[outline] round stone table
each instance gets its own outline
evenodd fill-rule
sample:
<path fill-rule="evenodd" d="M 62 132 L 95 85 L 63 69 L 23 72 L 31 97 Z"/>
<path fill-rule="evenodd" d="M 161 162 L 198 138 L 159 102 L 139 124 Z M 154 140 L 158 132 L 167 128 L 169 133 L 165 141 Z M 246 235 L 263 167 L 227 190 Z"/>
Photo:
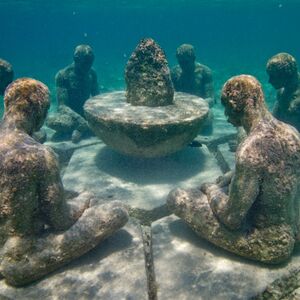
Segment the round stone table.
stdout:
<path fill-rule="evenodd" d="M 176 92 L 174 95 L 174 105 L 154 107 L 140 106 L 134 106 L 126 102 L 124 90 L 123 91 L 101 94 L 87 100 L 84 106 L 85 115 L 90 127 L 97 136 L 106 144 L 118 152 L 128 155 L 147 158 L 164 156 L 177 151 L 181 149 L 191 142 L 196 136 L 204 121 L 207 117 L 209 112 L 209 108 L 206 102 L 201 98 L 189 94 Z"/>

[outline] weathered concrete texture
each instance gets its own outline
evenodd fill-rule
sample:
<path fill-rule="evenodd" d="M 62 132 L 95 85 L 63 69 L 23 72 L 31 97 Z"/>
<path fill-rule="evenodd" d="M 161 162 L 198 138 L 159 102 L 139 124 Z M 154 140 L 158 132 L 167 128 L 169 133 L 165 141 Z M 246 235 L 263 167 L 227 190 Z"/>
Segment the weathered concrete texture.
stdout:
<path fill-rule="evenodd" d="M 208 114 L 209 110 L 207 103 L 201 98 L 191 95 L 183 93 L 175 93 L 174 101 L 174 105 L 163 106 L 159 107 L 135 106 L 125 103 L 125 92 L 114 92 L 96 96 L 88 100 L 85 104 L 84 109 L 89 125 L 96 135 L 103 140 L 103 142 L 115 150 L 124 154 L 140 157 L 158 157 L 173 153 L 181 149 L 189 143 L 195 138 Z"/>
<path fill-rule="evenodd" d="M 85 190 L 92 192 L 105 201 L 109 201 L 117 199 L 134 207 L 146 209 L 152 209 L 165 203 L 167 195 L 172 188 L 179 187 L 187 188 L 197 186 L 206 181 L 212 181 L 222 174 L 215 161 L 206 147 L 198 148 L 187 147 L 183 150 L 169 156 L 163 158 L 147 159 L 142 159 L 125 156 L 111 150 L 103 144 L 99 144 L 92 146 L 83 148 L 75 151 L 66 170 L 63 180 L 64 185 L 66 189 L 74 190 L 79 192 Z"/>
<path fill-rule="evenodd" d="M 4 280 L 0 281 L 0 300 L 2 295 L 8 298 L 16 300 L 52 299 L 88 299 L 86 300 L 95 299 L 147 299 L 147 286 L 144 262 L 143 244 L 140 227 L 135 221 L 131 220 L 125 227 L 103 242 L 93 250 L 88 253 L 79 259 L 50 275 L 45 279 L 23 288 L 14 288 L 7 285 Z"/>
<path fill-rule="evenodd" d="M 163 51 L 157 43 L 153 39 L 147 38 L 149 39 L 142 39 L 132 54 L 126 66 L 125 73 L 125 79 L 127 87 L 126 94 L 126 101 L 133 105 L 140 105 L 153 107 L 169 105 L 173 104 L 174 91 L 167 60 Z"/>
<path fill-rule="evenodd" d="M 229 300 L 238 299 L 245 300 L 255 296 L 260 293 L 271 283 L 278 278 L 288 274 L 292 269 L 300 267 L 300 253 L 295 253 L 291 259 L 287 264 L 276 267 L 269 267 L 242 259 L 218 248 L 200 238 L 182 221 L 173 215 L 154 222 L 152 225 L 153 249 L 154 253 L 154 261 L 158 286 L 158 299 L 207 300 Z"/>

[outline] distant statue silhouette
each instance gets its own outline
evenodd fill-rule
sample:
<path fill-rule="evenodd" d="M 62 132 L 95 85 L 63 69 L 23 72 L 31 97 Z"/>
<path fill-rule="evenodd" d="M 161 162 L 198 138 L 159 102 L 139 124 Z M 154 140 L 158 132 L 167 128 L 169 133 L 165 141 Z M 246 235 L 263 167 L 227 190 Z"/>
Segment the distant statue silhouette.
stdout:
<path fill-rule="evenodd" d="M 6 88 L 13 80 L 14 74 L 12 66 L 10 63 L 2 59 L 0 59 L 0 95 L 3 95 Z"/>
<path fill-rule="evenodd" d="M 276 90 L 277 88 L 277 99 L 274 106 L 273 110 L 273 114 L 276 118 L 293 126 L 300 132 L 300 76 L 295 58 L 287 53 L 280 53 L 270 58 L 267 64 L 267 72 L 269 76 L 269 81 Z"/>
<path fill-rule="evenodd" d="M 206 66 L 195 61 L 196 59 L 195 51 L 193 46 L 189 44 L 183 44 L 177 48 L 176 55 L 179 65 L 175 66 L 172 70 L 171 75 L 175 90 L 192 94 L 196 95 L 206 100 L 211 107 L 215 103 L 213 83 L 212 74 L 211 70 Z"/>
<path fill-rule="evenodd" d="M 179 64 L 173 68 L 171 72 L 171 76 L 174 87 L 176 91 L 183 92 L 195 95 L 200 97 L 204 99 L 208 103 L 210 107 L 215 104 L 215 100 L 213 84 L 212 73 L 210 69 L 206 66 L 197 62 L 196 63 L 196 58 L 195 51 L 193 46 L 189 44 L 183 44 L 177 48 L 176 55 Z M 200 134 L 210 135 L 213 131 L 213 115 L 211 110 L 207 119 L 203 125 L 201 129 Z"/>
<path fill-rule="evenodd" d="M 56 76 L 56 92 L 58 108 L 58 112 L 47 120 L 47 125 L 58 132 L 53 137 L 54 140 L 71 138 L 75 142 L 79 141 L 83 136 L 90 133 L 87 123 L 84 118 L 84 114 L 83 107 L 86 100 L 91 96 L 98 95 L 99 91 L 96 72 L 92 67 L 94 59 L 94 54 L 92 48 L 87 45 L 80 45 L 75 48 L 74 55 L 74 62 L 65 68 L 59 71 Z"/>

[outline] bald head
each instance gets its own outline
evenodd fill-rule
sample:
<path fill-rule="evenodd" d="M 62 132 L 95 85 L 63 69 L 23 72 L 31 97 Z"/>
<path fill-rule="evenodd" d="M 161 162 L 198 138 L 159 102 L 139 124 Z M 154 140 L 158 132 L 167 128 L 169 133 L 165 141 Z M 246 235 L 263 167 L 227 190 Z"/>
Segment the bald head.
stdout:
<path fill-rule="evenodd" d="M 74 62 L 77 69 L 84 71 L 89 71 L 92 66 L 94 59 L 94 54 L 92 48 L 88 45 L 78 45 L 75 49 L 73 59 L 74 57 Z"/>
<path fill-rule="evenodd" d="M 177 48 L 176 55 L 178 62 L 180 66 L 183 70 L 187 70 L 194 69 L 195 59 L 196 59 L 194 47 L 192 45 L 188 44 L 183 44 Z"/>
<path fill-rule="evenodd" d="M 0 95 L 3 95 L 6 88 L 12 81 L 14 76 L 14 73 L 11 64 L 4 60 L 0 59 Z"/>
<path fill-rule="evenodd" d="M 34 79 L 28 78 L 20 78 L 10 84 L 7 88 L 5 92 L 4 100 L 5 110 L 5 115 L 7 118 L 22 119 L 24 123 L 31 123 L 32 130 L 37 131 L 42 126 L 46 116 L 48 110 L 50 105 L 49 95 L 49 91 L 46 85 L 41 82 Z"/>
<path fill-rule="evenodd" d="M 223 87 L 221 97 L 221 101 L 225 108 L 225 115 L 228 117 L 228 121 L 235 126 L 241 126 L 242 122 L 242 118 L 247 114 L 265 108 L 264 97 L 261 85 L 255 77 L 247 75 L 241 75 L 233 77 L 227 81 Z"/>
<path fill-rule="evenodd" d="M 297 63 L 294 57 L 287 53 L 279 53 L 272 57 L 268 60 L 266 69 L 269 76 L 269 82 L 277 89 L 281 88 L 289 84 L 290 81 L 297 77 L 298 71 L 297 67 Z"/>

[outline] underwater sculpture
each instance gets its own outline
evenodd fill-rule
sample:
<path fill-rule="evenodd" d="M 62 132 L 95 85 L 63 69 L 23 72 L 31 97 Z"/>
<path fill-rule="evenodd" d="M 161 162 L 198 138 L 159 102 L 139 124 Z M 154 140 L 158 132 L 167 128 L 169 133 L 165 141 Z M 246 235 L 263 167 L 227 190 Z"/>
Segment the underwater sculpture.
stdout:
<path fill-rule="evenodd" d="M 269 76 L 269 82 L 274 88 L 278 90 L 277 95 L 277 99 L 274 106 L 273 110 L 273 114 L 276 118 L 293 126 L 300 132 L 300 75 L 298 71 L 297 63 L 294 57 L 287 53 L 279 53 L 268 60 L 267 65 L 267 72 Z"/>
<path fill-rule="evenodd" d="M 87 45 L 80 45 L 76 47 L 74 52 L 73 63 L 57 73 L 56 78 L 56 87 L 58 110 L 56 114 L 48 118 L 46 125 L 57 131 L 52 140 L 57 140 L 71 137 L 73 142 L 77 142 L 85 135 L 90 133 L 86 120 L 84 119 L 83 106 L 86 100 L 91 96 L 98 95 L 99 91 L 96 72 L 92 67 L 94 59 L 94 55 L 91 47 Z"/>
<path fill-rule="evenodd" d="M 177 60 L 179 64 L 172 69 L 171 75 L 175 90 L 178 91 L 196 95 L 206 100 L 212 107 L 215 103 L 214 91 L 213 84 L 212 73 L 210 69 L 206 66 L 195 61 L 196 59 L 195 51 L 193 46 L 189 44 L 183 44 L 177 48 L 176 55 Z"/>
<path fill-rule="evenodd" d="M 0 95 L 4 95 L 5 90 L 8 85 L 12 82 L 14 78 L 14 74 L 13 69 L 11 64 L 6 61 L 2 59 L 0 59 Z M 46 141 L 47 137 L 47 135 L 45 131 L 44 130 L 40 130 L 38 131 L 33 133 L 32 137 L 36 140 L 41 143 L 43 143 Z"/>
<path fill-rule="evenodd" d="M 210 69 L 206 66 L 197 62 L 196 63 L 196 58 L 195 51 L 193 46 L 189 44 L 183 44 L 177 48 L 176 55 L 177 60 L 179 64 L 173 68 L 171 72 L 171 76 L 174 86 L 175 90 L 180 92 L 184 92 L 202 97 L 208 103 L 210 107 L 215 104 L 215 100 L 213 84 L 212 73 Z M 213 115 L 211 110 L 210 113 L 204 125 L 199 133 L 202 134 L 208 135 L 212 134 L 213 130 Z"/>
<path fill-rule="evenodd" d="M 38 279 L 55 270 L 92 249 L 102 240 L 120 228 L 127 222 L 128 216 L 126 211 L 119 202 L 112 202 L 111 204 L 95 205 L 96 201 L 90 193 L 84 192 L 76 196 L 70 194 L 68 202 L 72 200 L 72 204 L 66 202 L 67 194 L 63 187 L 60 176 L 57 158 L 52 150 L 31 138 L 31 134 L 42 126 L 49 107 L 49 92 L 47 87 L 40 82 L 29 78 L 24 78 L 14 81 L 7 89 L 5 95 L 5 112 L 0 131 L 0 214 L 1 218 L 0 233 L 1 246 L 0 259 L 0 272 L 9 284 L 18 286 L 26 284 Z"/>
<path fill-rule="evenodd" d="M 2 59 L 0 59 L 0 95 L 3 95 L 6 88 L 13 80 L 14 74 L 12 66 L 10 63 Z"/>
<path fill-rule="evenodd" d="M 294 248 L 295 243 L 300 241 L 300 218 L 299 214 L 300 184 L 300 135 L 294 128 L 274 118 L 265 105 L 263 92 L 260 84 L 253 76 L 242 75 L 229 79 L 222 89 L 222 101 L 228 121 L 235 126 L 243 126 L 247 133 L 246 139 L 239 145 L 236 155 L 236 166 L 234 172 L 230 172 L 219 178 L 212 184 L 203 184 L 200 188 L 187 190 L 177 189 L 170 192 L 167 201 L 170 210 L 185 221 L 197 234 L 218 246 L 241 256 L 261 262 L 273 264 L 279 263 L 289 258 Z"/>
<path fill-rule="evenodd" d="M 183 93 L 174 93 L 173 87 L 167 62 L 164 52 L 154 40 L 149 38 L 141 40 L 129 60 L 125 72 L 125 78 L 127 85 L 126 93 L 122 92 L 116 92 L 99 95 L 88 100 L 84 106 L 85 114 L 89 124 L 94 133 L 102 139 L 104 143 L 121 153 L 133 156 L 144 157 L 154 157 L 163 156 L 178 151 L 190 143 L 196 136 L 208 114 L 209 110 L 207 103 L 199 97 Z"/>

